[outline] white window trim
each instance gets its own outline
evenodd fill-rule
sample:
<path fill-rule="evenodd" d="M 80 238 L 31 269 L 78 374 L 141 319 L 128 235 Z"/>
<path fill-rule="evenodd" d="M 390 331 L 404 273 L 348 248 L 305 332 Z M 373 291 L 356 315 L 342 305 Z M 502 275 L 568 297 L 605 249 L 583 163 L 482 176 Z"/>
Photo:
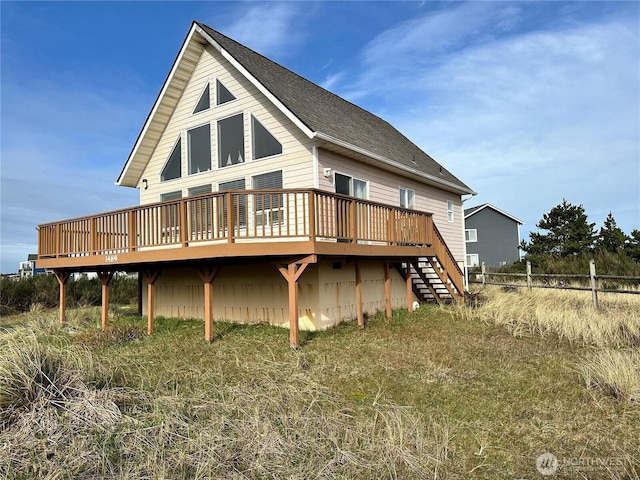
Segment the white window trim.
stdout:
<path fill-rule="evenodd" d="M 250 118 L 249 124 L 250 134 L 250 161 L 261 161 L 265 160 L 279 157 L 284 155 L 284 148 L 283 144 L 270 130 L 266 128 L 263 122 L 259 120 L 255 114 L 250 112 L 249 114 Z M 282 152 L 277 154 L 272 155 L 258 158 L 255 158 L 254 145 L 255 141 L 252 122 L 254 119 L 268 132 L 276 139 L 282 148 Z"/>
<path fill-rule="evenodd" d="M 180 132 L 177 139 L 176 139 L 171 148 L 167 157 L 158 174 L 158 183 L 164 185 L 169 183 L 175 181 L 179 180 L 183 178 L 183 146 L 184 142 L 181 143 L 180 156 L 180 171 L 181 175 L 176 178 L 168 180 L 162 180 L 162 173 L 170 160 L 176 146 L 178 142 L 182 140 L 182 132 Z"/>
<path fill-rule="evenodd" d="M 200 91 L 200 93 L 197 98 L 197 100 L 193 109 L 192 114 L 193 115 L 199 115 L 205 112 L 211 111 L 212 107 L 211 106 L 211 81 L 209 78 L 207 81 Z M 195 110 L 196 109 L 199 102 L 203 95 L 204 91 L 205 90 L 208 85 L 209 87 L 209 107 L 196 113 Z"/>
<path fill-rule="evenodd" d="M 356 197 L 353 198 L 358 198 L 364 200 L 369 200 L 369 181 L 362 178 L 356 177 L 350 174 L 344 173 L 340 171 L 334 171 L 334 193 L 335 191 L 335 175 L 340 175 L 351 178 L 350 186 L 350 190 L 353 191 L 353 179 L 365 183 L 365 188 L 366 198 Z M 348 195 L 354 196 L 352 192 Z"/>
<path fill-rule="evenodd" d="M 186 155 L 187 177 L 191 177 L 199 175 L 206 173 L 210 173 L 213 169 L 213 141 L 212 143 L 213 136 L 211 130 L 211 123 L 210 121 L 188 128 L 187 127 L 185 131 Z M 202 127 L 209 124 L 209 136 L 210 154 L 210 158 L 211 164 L 209 170 L 205 170 L 200 172 L 189 173 L 191 160 L 190 155 L 189 132 L 192 130 Z"/>
<path fill-rule="evenodd" d="M 465 242 L 470 243 L 477 243 L 477 229 L 465 229 Z M 472 235 L 471 236 L 471 232 L 474 232 L 473 239 L 471 239 Z M 469 238 L 467 241 L 467 236 L 469 236 Z M 466 234 L 469 233 L 469 235 Z"/>
<path fill-rule="evenodd" d="M 211 134 L 211 138 L 215 137 L 214 148 L 215 146 L 215 164 L 217 170 L 224 170 L 245 165 L 252 161 L 247 156 L 247 145 L 245 140 L 244 150 L 244 161 L 241 163 L 236 163 L 226 166 L 220 166 L 219 157 L 219 131 L 218 126 L 220 121 L 231 118 L 238 115 L 242 115 L 243 123 L 242 121 L 243 129 L 243 139 L 246 140 L 247 137 L 246 132 L 247 127 L 246 122 L 247 112 L 241 110 L 215 119 L 215 135 Z M 213 156 L 213 150 L 212 151 L 212 158 Z"/>
<path fill-rule="evenodd" d="M 213 80 L 214 84 L 214 93 L 213 98 L 214 102 L 214 108 L 225 107 L 234 103 L 238 101 L 238 97 L 231 92 L 231 91 L 219 77 L 215 77 Z M 224 103 L 218 105 L 218 93 L 217 82 L 224 86 L 234 97 L 234 99 Z"/>
<path fill-rule="evenodd" d="M 479 259 L 479 254 L 466 254 L 465 260 L 467 267 L 473 267 L 480 266 Z M 473 260 L 475 257 L 476 262 L 474 264 Z"/>
<path fill-rule="evenodd" d="M 407 187 L 401 185 L 399 186 L 398 187 L 398 193 L 400 193 L 400 190 L 404 190 L 405 194 L 405 203 L 407 203 L 407 207 L 402 207 L 400 208 L 414 209 L 416 208 L 415 204 L 416 196 L 415 189 Z M 408 206 L 408 193 L 409 191 L 413 192 L 413 198 L 414 202 L 413 206 Z"/>

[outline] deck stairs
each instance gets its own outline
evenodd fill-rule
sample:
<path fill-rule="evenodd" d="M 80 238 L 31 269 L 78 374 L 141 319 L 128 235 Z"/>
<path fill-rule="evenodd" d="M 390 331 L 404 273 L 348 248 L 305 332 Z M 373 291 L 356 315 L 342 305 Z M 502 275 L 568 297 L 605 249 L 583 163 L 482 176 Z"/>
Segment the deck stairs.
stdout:
<path fill-rule="evenodd" d="M 460 292 L 450 278 L 448 273 L 443 267 L 436 256 L 431 256 L 427 257 L 419 257 L 416 262 L 400 263 L 396 264 L 396 268 L 406 281 L 407 269 L 408 266 L 412 281 L 414 293 L 420 302 L 442 304 L 459 303 L 463 301 L 464 297 L 464 292 Z"/>

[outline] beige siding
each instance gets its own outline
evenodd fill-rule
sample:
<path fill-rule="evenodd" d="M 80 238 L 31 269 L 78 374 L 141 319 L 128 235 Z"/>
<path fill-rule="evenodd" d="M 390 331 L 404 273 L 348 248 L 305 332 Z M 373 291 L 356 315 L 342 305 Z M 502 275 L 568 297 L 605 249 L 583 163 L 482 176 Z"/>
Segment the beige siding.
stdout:
<path fill-rule="evenodd" d="M 283 186 L 287 188 L 310 187 L 313 183 L 311 141 L 248 81 L 210 46 L 203 52 L 142 177 L 147 180 L 148 189 L 141 188 L 141 205 L 159 201 L 162 193 L 181 191 L 185 197 L 188 188 L 208 184 L 216 191 L 219 183 L 244 178 L 248 189 L 251 187 L 251 175 L 282 169 L 283 173 Z M 218 169 L 217 142 L 217 121 L 240 113 L 244 114 L 245 163 Z M 212 170 L 188 176 L 187 142 L 186 131 L 207 123 L 211 125 Z M 251 124 L 251 115 L 255 116 L 270 133 L 283 145 L 283 154 L 259 160 L 252 161 Z M 179 136 L 182 140 L 182 178 L 160 183 L 160 174 Z M 219 106 L 215 106 L 215 88 L 216 78 L 236 97 L 236 100 Z M 211 108 L 193 115 L 194 109 L 207 82 L 211 85 Z"/>
<path fill-rule="evenodd" d="M 319 281 L 318 285 L 319 295 L 318 303 L 321 307 L 320 314 L 319 329 L 347 320 L 356 318 L 357 314 L 355 284 L 355 264 L 348 262 L 320 262 L 319 267 Z M 364 262 L 360 264 L 362 285 L 363 305 L 363 311 L 367 314 L 373 314 L 380 311 L 385 311 L 386 305 L 384 286 L 384 265 L 379 262 Z M 390 269 L 392 292 L 392 305 L 394 309 L 406 307 L 406 283 L 395 269 Z"/>
<path fill-rule="evenodd" d="M 214 281 L 213 304 L 214 320 L 223 320 L 249 324 L 261 322 L 288 327 L 288 284 L 274 265 L 257 268 L 253 266 L 224 266 Z M 356 317 L 355 268 L 353 263 L 322 261 L 317 264 L 309 265 L 299 279 L 298 300 L 298 309 L 300 328 L 306 330 L 317 330 L 326 328 Z M 182 268 L 163 271 L 156 284 L 156 300 L 155 311 L 157 316 L 184 318 L 204 318 L 204 294 L 203 283 L 195 269 Z M 385 310 L 384 268 L 381 262 L 363 262 L 360 266 L 363 290 L 363 311 L 370 314 Z M 391 268 L 392 290 L 392 305 L 394 309 L 406 307 L 406 284 L 398 272 Z M 147 289 L 146 283 L 143 287 L 143 313 L 146 314 Z"/>
<path fill-rule="evenodd" d="M 323 174 L 325 168 L 331 168 L 332 172 L 337 172 L 368 182 L 368 190 L 369 200 L 399 206 L 399 188 L 407 188 L 415 190 L 415 209 L 433 213 L 434 222 L 438 228 L 456 259 L 460 262 L 464 261 L 464 226 L 462 210 L 462 200 L 460 195 L 433 187 L 394 173 L 376 168 L 323 149 L 319 149 L 318 159 L 319 179 L 319 188 L 323 190 L 334 191 L 333 176 L 326 178 Z M 447 213 L 447 201 L 452 201 L 454 205 L 454 221 L 449 223 Z"/>

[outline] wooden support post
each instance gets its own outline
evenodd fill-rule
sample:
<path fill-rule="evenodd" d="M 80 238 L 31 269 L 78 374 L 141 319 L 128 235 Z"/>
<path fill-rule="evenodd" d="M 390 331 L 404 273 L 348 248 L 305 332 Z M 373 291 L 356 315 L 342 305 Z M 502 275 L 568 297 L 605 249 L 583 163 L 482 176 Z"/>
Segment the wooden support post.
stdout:
<path fill-rule="evenodd" d="M 103 331 L 107 329 L 108 323 L 108 313 L 109 291 L 109 284 L 113 277 L 114 272 L 110 271 L 99 271 L 98 274 L 101 283 L 102 297 L 101 320 L 101 326 Z"/>
<path fill-rule="evenodd" d="M 205 341 L 209 342 L 213 341 L 214 336 L 213 329 L 213 282 L 220 270 L 220 266 L 206 265 L 198 268 L 198 271 L 202 279 L 204 288 L 204 309 L 205 335 Z"/>
<path fill-rule="evenodd" d="M 161 273 L 161 270 L 146 270 L 141 272 L 145 282 L 147 283 L 147 305 L 148 327 L 148 335 L 152 335 L 154 333 L 155 323 L 155 293 L 156 289 L 155 284 Z"/>
<path fill-rule="evenodd" d="M 391 289 L 391 285 L 390 270 L 389 263 L 385 261 L 384 266 L 384 285 L 385 295 L 386 317 L 390 320 L 392 317 L 392 312 Z"/>
<path fill-rule="evenodd" d="M 411 264 L 408 259 L 406 262 L 406 284 L 407 304 L 407 308 L 409 313 L 413 313 L 413 282 L 411 272 Z"/>
<path fill-rule="evenodd" d="M 59 284 L 59 319 L 60 323 L 64 323 L 66 320 L 66 285 L 69 278 L 71 274 L 68 272 L 59 270 L 55 270 L 54 273 Z"/>
<path fill-rule="evenodd" d="M 359 263 L 355 263 L 355 274 L 356 302 L 357 322 L 360 329 L 364 329 L 363 301 L 362 298 L 362 283 L 360 267 Z"/>
<path fill-rule="evenodd" d="M 298 306 L 298 280 L 301 275 L 309 264 L 309 262 L 303 262 L 301 263 L 291 263 L 286 266 L 278 266 L 279 271 L 288 282 L 289 314 L 289 330 L 290 346 L 296 349 L 299 345 L 299 329 Z"/>

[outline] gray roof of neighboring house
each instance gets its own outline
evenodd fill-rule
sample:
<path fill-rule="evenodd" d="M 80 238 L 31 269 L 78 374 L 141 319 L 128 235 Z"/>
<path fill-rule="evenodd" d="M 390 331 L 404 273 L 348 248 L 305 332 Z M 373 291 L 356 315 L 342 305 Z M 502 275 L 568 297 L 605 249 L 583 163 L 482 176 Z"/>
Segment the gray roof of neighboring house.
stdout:
<path fill-rule="evenodd" d="M 488 203 L 487 203 L 476 206 L 464 210 L 464 217 L 465 219 L 474 214 L 482 210 L 482 209 L 489 208 L 507 217 L 520 224 L 525 224 L 522 221 L 510 214 Z"/>
<path fill-rule="evenodd" d="M 216 42 L 234 58 L 289 110 L 313 132 L 320 133 L 403 165 L 408 168 L 417 170 L 454 185 L 468 193 L 474 193 L 471 189 L 422 150 L 386 121 L 375 115 L 351 103 L 205 25 L 198 22 L 194 22 L 199 26 Z"/>

